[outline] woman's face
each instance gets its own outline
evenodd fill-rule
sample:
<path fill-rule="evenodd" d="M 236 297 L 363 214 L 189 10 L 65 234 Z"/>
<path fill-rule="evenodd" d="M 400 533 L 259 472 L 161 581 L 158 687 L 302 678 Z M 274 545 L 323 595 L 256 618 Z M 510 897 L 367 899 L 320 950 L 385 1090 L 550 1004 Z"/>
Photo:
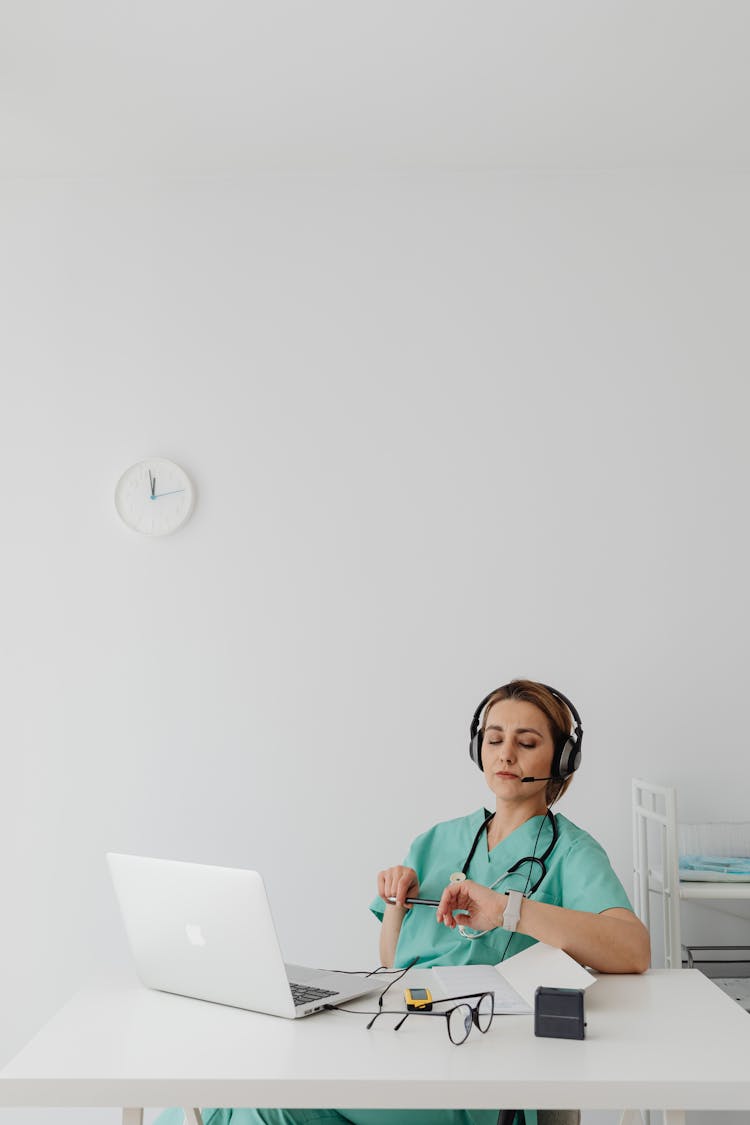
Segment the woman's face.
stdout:
<path fill-rule="evenodd" d="M 482 749 L 482 765 L 487 783 L 499 801 L 518 803 L 530 800 L 540 804 L 546 792 L 546 781 L 522 783 L 521 778 L 528 776 L 546 779 L 550 775 L 554 746 L 548 720 L 542 711 L 530 702 L 512 698 L 495 702 L 487 712 Z"/>

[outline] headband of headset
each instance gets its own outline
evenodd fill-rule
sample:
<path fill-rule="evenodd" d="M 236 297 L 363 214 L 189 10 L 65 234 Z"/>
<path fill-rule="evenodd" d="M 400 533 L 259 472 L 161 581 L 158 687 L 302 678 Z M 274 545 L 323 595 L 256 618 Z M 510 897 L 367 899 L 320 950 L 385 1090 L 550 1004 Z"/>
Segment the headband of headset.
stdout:
<path fill-rule="evenodd" d="M 573 717 L 575 725 L 573 732 L 556 740 L 550 773 L 553 779 L 564 781 L 580 767 L 583 730 L 580 716 L 574 704 L 562 693 L 545 684 L 538 684 L 548 691 L 557 699 L 566 705 Z M 470 728 L 470 756 L 481 771 L 482 767 L 482 745 L 484 732 L 480 727 L 480 720 L 485 707 L 498 692 L 508 690 L 512 699 L 513 683 L 509 683 L 494 690 L 483 699 L 474 712 Z"/>

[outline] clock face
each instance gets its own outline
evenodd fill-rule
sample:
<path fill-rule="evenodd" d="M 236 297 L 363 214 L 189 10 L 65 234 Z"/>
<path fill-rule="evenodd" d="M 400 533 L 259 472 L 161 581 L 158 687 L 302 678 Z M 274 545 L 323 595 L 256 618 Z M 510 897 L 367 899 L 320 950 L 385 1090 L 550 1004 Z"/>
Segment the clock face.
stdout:
<path fill-rule="evenodd" d="M 186 473 L 177 464 L 162 458 L 151 458 L 134 465 L 124 472 L 115 489 L 115 506 L 122 520 L 130 529 L 149 535 L 164 535 L 172 533 L 185 523 L 192 511 L 194 502 L 193 487 Z"/>

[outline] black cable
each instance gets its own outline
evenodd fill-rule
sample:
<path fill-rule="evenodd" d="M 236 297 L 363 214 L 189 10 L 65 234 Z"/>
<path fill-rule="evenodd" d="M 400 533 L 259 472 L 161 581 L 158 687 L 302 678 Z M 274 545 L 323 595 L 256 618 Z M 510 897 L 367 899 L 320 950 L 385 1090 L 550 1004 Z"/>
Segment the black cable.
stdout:
<path fill-rule="evenodd" d="M 403 1009 L 397 1010 L 391 1010 L 383 1009 L 377 1012 L 358 1010 L 338 1005 L 323 1004 L 323 1010 L 336 1011 L 344 1013 L 373 1016 L 384 1014 L 403 1015 Z"/>
<path fill-rule="evenodd" d="M 540 824 L 539 828 L 532 851 L 532 861 L 529 866 L 529 870 L 525 886 L 521 894 L 525 897 L 531 877 L 531 873 L 534 868 L 534 860 L 536 857 L 536 850 L 540 836 L 550 810 L 548 808 Z M 509 936 L 502 954 L 500 961 L 504 961 L 507 955 L 510 944 L 517 931 L 512 931 Z M 499 1118 L 498 1125 L 501 1125 Z M 511 1121 L 508 1125 L 513 1125 Z"/>
<path fill-rule="evenodd" d="M 516 1114 L 519 1119 L 518 1125 L 526 1125 L 525 1111 L 523 1109 L 517 1110 L 505 1110 L 501 1109 L 498 1113 L 497 1125 L 515 1125 Z M 547 812 L 541 822 L 539 828 L 532 853 L 535 858 L 536 849 L 541 833 L 543 827 L 550 811 L 548 806 Z M 510 944 L 517 931 L 512 931 L 510 934 L 501 957 L 501 962 L 505 960 Z M 525 896 L 529 883 L 534 865 L 532 861 L 529 867 L 529 872 L 527 876 L 526 884 L 522 893 Z"/>
<path fill-rule="evenodd" d="M 383 1013 L 383 998 L 395 982 L 403 978 L 408 971 L 416 964 L 419 958 L 416 955 L 403 969 L 399 971 L 399 975 L 389 982 L 385 989 L 381 992 L 378 998 L 378 1012 L 374 1014 L 372 1019 L 365 1029 L 370 1030 L 378 1016 Z"/>
<path fill-rule="evenodd" d="M 375 975 L 385 975 L 388 973 L 397 973 L 402 971 L 399 969 L 391 969 L 382 965 L 372 970 L 352 970 L 330 969 L 319 968 L 318 971 L 335 973 L 349 975 L 363 975 L 367 977 Z"/>

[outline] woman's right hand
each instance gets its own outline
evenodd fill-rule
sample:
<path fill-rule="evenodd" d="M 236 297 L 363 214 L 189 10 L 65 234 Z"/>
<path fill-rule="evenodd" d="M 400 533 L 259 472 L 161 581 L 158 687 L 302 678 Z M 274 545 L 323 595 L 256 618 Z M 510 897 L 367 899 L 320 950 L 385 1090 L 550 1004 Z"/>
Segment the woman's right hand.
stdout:
<path fill-rule="evenodd" d="M 410 867 L 400 866 L 394 866 L 378 873 L 378 894 L 388 903 L 388 898 L 395 898 L 397 905 L 408 910 L 412 908 L 405 903 L 406 897 L 417 897 L 419 893 L 419 883 L 416 871 Z"/>

